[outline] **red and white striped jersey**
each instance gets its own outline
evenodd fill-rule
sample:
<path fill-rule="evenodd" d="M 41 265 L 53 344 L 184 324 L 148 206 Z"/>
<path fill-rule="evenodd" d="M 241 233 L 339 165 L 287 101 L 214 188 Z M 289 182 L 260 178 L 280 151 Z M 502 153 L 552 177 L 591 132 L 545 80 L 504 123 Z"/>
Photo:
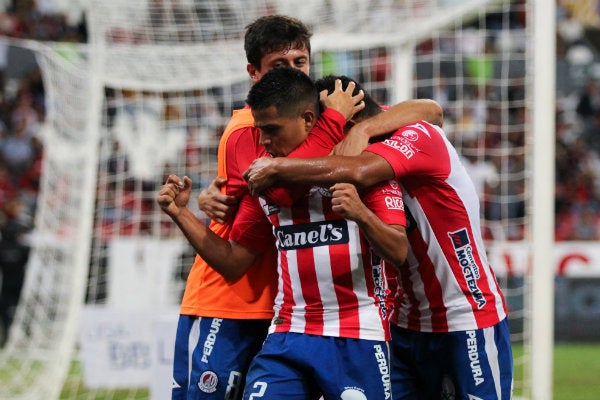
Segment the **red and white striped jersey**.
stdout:
<path fill-rule="evenodd" d="M 365 150 L 379 155 L 389 162 L 402 186 L 408 224 L 409 251 L 406 263 L 399 269 L 396 308 L 391 321 L 402 327 L 423 332 L 441 332 L 476 329 L 494 325 L 506 317 L 507 311 L 503 295 L 487 259 L 480 227 L 480 206 L 476 191 L 454 148 L 439 127 L 423 121 L 400 129 L 385 141 L 371 145 Z"/>
<path fill-rule="evenodd" d="M 252 211 L 246 198 L 241 204 L 235 219 L 244 229 L 239 233 L 234 226 L 233 239 L 239 238 L 245 246 L 252 243 L 243 243 L 244 237 L 250 237 L 248 220 L 256 217 L 256 207 L 262 206 L 261 219 L 266 214 L 272 225 L 279 254 L 278 272 L 279 276 L 278 290 L 274 307 L 275 315 L 269 332 L 293 332 L 317 335 L 376 340 L 389 340 L 389 310 L 387 301 L 389 292 L 383 263 L 372 255 L 367 242 L 361 234 L 356 223 L 345 219 L 331 210 L 331 197 L 327 189 L 313 187 L 290 207 L 280 206 L 261 198 L 260 205 L 255 201 Z M 406 225 L 399 184 L 394 180 L 376 186 L 362 197 L 363 201 L 384 223 Z"/>

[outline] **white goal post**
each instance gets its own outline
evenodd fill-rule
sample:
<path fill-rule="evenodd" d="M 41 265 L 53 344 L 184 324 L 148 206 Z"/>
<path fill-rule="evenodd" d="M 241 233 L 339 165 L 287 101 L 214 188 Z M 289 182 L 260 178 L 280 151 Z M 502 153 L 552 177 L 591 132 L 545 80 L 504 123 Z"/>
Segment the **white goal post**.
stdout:
<path fill-rule="evenodd" d="M 530 392 L 532 400 L 552 399 L 554 327 L 554 283 L 555 275 L 553 253 L 555 217 L 554 210 L 555 155 L 556 65 L 556 2 L 548 2 L 534 1 L 532 19 L 534 45 L 531 72 L 533 76 L 531 103 L 532 115 L 532 198 L 530 209 L 532 224 L 532 259 L 531 288 L 528 294 L 530 299 L 530 336 L 528 342 L 531 354 L 527 371 L 531 385 Z"/>
<path fill-rule="evenodd" d="M 88 44 L 18 42 L 35 53 L 43 75 L 48 110 L 43 134 L 44 166 L 30 262 L 20 302 L 7 345 L 0 350 L 0 397 L 13 399 L 162 398 L 170 383 L 168 352 L 169 334 L 194 253 L 176 227 L 161 213 L 153 198 L 167 171 L 192 177 L 196 192 L 216 175 L 216 152 L 219 136 L 233 109 L 242 107 L 249 85 L 242 39 L 245 26 L 260 15 L 279 13 L 297 17 L 312 28 L 311 75 L 344 74 L 359 80 L 370 94 L 385 105 L 416 97 L 431 97 L 444 106 L 446 133 L 471 168 L 482 199 L 482 223 L 491 260 L 507 297 L 515 355 L 515 398 L 551 399 L 553 327 L 552 270 L 553 194 L 554 97 L 553 6 L 537 0 L 305 0 L 300 3 L 290 0 L 90 0 L 85 4 L 89 38 Z"/>

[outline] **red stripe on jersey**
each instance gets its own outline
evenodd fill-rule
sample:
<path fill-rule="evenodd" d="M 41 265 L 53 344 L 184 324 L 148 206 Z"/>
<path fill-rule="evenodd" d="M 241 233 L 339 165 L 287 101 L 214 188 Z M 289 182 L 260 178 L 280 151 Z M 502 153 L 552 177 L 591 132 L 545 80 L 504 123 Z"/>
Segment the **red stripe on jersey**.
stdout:
<path fill-rule="evenodd" d="M 498 314 L 496 308 L 495 298 L 488 284 L 487 272 L 482 261 L 472 232 L 471 223 L 464 204 L 454 189 L 445 182 L 437 184 L 437 188 L 425 193 L 420 193 L 414 199 L 419 203 L 428 219 L 436 221 L 430 227 L 438 244 L 442 249 L 456 281 L 465 299 L 469 303 L 478 327 L 486 327 L 498 322 Z M 461 265 L 461 254 L 468 258 L 472 256 L 480 277 L 474 280 L 467 276 L 470 272 Z M 458 231 L 465 231 L 468 239 L 467 245 L 470 250 L 464 251 L 454 245 L 450 235 Z M 441 293 L 441 287 L 437 287 L 430 293 Z M 481 303 L 478 295 L 483 297 L 486 303 Z M 445 210 L 443 214 L 439 214 L 441 209 Z M 444 265 L 437 268 L 448 268 Z M 435 324 L 431 327 L 435 330 Z M 426 282 L 425 287 L 429 288 Z"/>
<path fill-rule="evenodd" d="M 302 284 L 301 291 L 306 303 L 305 309 L 306 315 L 306 320 L 311 322 L 306 324 L 305 332 L 310 334 L 319 335 L 323 335 L 323 305 L 320 292 L 314 259 L 314 253 L 312 248 L 306 249 L 298 249 L 296 255 L 299 273 L 302 277 Z"/>
<path fill-rule="evenodd" d="M 278 293 L 276 297 L 276 302 L 282 304 L 281 308 L 275 310 L 275 317 L 272 325 L 275 332 L 286 332 L 290 330 L 291 324 L 291 317 L 293 309 L 295 305 L 295 301 L 292 295 L 292 281 L 289 273 L 288 262 L 286 258 L 280 255 L 278 263 L 279 285 Z M 278 214 L 267 215 L 274 227 L 275 226 L 279 225 Z M 277 301 L 280 296 L 284 299 L 281 302 Z"/>
<path fill-rule="evenodd" d="M 431 324 L 434 331 L 448 331 L 447 318 L 447 309 L 444 303 L 442 286 L 436 274 L 435 266 L 432 261 L 427 255 L 427 245 L 416 228 L 409 233 L 409 241 L 415 254 L 425 255 L 418 260 L 420 265 L 417 271 L 423 283 L 425 294 L 429 302 L 428 307 L 431 312 Z"/>
<path fill-rule="evenodd" d="M 316 272 L 315 257 L 313 248 L 302 249 L 296 250 L 296 255 L 298 267 L 298 273 L 302 278 L 302 294 L 306 302 L 305 310 L 307 315 L 305 319 L 311 323 L 306 325 L 305 332 L 311 334 L 322 335 L 324 323 L 323 318 L 323 305 Z M 300 202 L 302 206 L 293 208 L 293 224 L 299 224 L 308 223 L 311 221 L 309 212 L 308 197 L 304 197 Z"/>
<path fill-rule="evenodd" d="M 276 317 L 269 332 L 291 331 L 317 335 L 325 335 L 376 340 L 389 340 L 389 322 L 383 321 L 380 304 L 385 302 L 384 284 L 385 274 L 378 274 L 378 287 L 376 296 L 374 271 L 370 266 L 370 253 L 366 241 L 360 236 L 358 227 L 355 222 L 342 219 L 331 210 L 331 200 L 322 189 L 313 188 L 308 196 L 298 200 L 290 207 L 280 207 L 260 201 L 274 227 L 280 249 L 280 274 L 279 291 L 275 300 Z M 377 216 L 389 212 L 383 196 L 379 203 L 371 206 Z M 397 224 L 405 219 L 403 212 L 389 218 L 391 223 Z"/>
<path fill-rule="evenodd" d="M 340 305 L 339 313 L 340 327 L 340 336 L 356 336 L 359 331 L 360 323 L 357 297 L 354 291 L 354 285 L 352 277 L 351 264 L 349 253 L 349 245 L 336 245 L 334 251 L 330 253 L 330 258 L 332 266 L 332 271 L 334 278 L 334 288 L 338 304 Z"/>
<path fill-rule="evenodd" d="M 422 282 L 417 282 L 417 274 L 412 273 L 413 281 L 406 281 L 404 286 L 413 284 L 414 295 L 413 300 L 426 297 L 430 303 L 427 307 L 434 312 L 430 321 L 424 303 L 420 304 L 421 315 L 417 316 L 406 308 L 406 302 L 401 305 L 405 308 L 398 314 L 400 319 L 408 314 L 420 318 L 420 330 L 431 330 L 435 331 L 472 329 L 490 326 L 500 321 L 505 315 L 505 301 L 486 258 L 479 226 L 479 205 L 476 192 L 455 150 L 448 141 L 442 131 L 424 122 L 401 128 L 385 142 L 370 145 L 367 150 L 379 155 L 389 162 L 408 195 L 404 197 L 404 202 L 413 214 L 422 242 L 418 242 L 411 236 L 409 242 L 421 275 Z"/>
<path fill-rule="evenodd" d="M 417 331 L 421 330 L 420 322 L 421 314 L 419 308 L 419 302 L 417 301 L 413 287 L 410 283 L 410 271 L 407 264 L 400 268 L 398 279 L 399 281 L 396 287 L 395 304 L 396 308 L 392 318 L 392 323 L 398 324 L 399 312 L 405 312 L 407 323 L 406 328 Z"/>
<path fill-rule="evenodd" d="M 349 256 L 350 252 L 349 244 L 345 244 L 330 247 L 330 262 L 334 279 L 333 283 L 337 301 L 340 306 L 339 312 L 340 330 L 340 336 L 344 337 L 348 336 L 352 337 L 358 334 L 360 326 L 360 322 L 358 308 L 358 300 L 355 292 L 352 277 L 351 261 Z M 326 220 L 338 219 L 339 215 L 332 211 L 332 205 L 330 199 L 322 197 L 322 205 Z"/>
<path fill-rule="evenodd" d="M 472 232 L 471 223 L 465 211 L 465 207 L 460 198 L 453 189 L 445 185 L 445 201 L 448 211 L 453 217 L 439 220 L 432 228 L 439 244 L 444 250 L 444 254 L 454 256 L 456 260 L 449 260 L 452 271 L 465 297 L 471 305 L 478 327 L 488 327 L 491 320 L 496 320 L 498 315 L 495 305 L 495 299 L 488 284 L 487 272 L 482 261 Z M 468 272 L 463 267 L 461 261 L 462 250 L 456 248 L 449 236 L 451 232 L 456 231 L 457 227 L 466 232 L 473 259 L 478 270 L 479 276 L 474 283 L 476 287 L 470 287 L 468 282 L 474 282 L 467 277 Z M 420 202 L 426 215 L 433 215 L 435 208 L 428 209 L 430 201 Z M 483 297 L 486 303 L 478 303 L 476 296 L 478 290 Z M 491 310 L 488 315 L 481 310 Z"/>
<path fill-rule="evenodd" d="M 290 330 L 291 326 L 291 319 L 292 311 L 296 304 L 292 294 L 292 281 L 289 274 L 289 269 L 287 265 L 287 259 L 283 257 L 280 257 L 280 264 L 279 268 L 281 292 L 279 293 L 283 295 L 282 308 L 276 312 L 276 319 L 274 323 L 275 331 L 278 332 L 286 332 Z"/>
<path fill-rule="evenodd" d="M 490 267 L 490 273 L 495 283 L 495 288 L 497 293 L 500 294 L 501 298 L 502 310 L 507 310 L 506 300 L 504 296 L 501 288 L 495 275 L 494 269 Z"/>

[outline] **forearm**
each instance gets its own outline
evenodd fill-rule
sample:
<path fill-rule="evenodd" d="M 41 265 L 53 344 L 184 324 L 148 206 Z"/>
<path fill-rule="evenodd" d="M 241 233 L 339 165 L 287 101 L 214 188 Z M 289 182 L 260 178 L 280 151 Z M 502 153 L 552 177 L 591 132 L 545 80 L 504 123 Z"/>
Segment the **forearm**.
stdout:
<path fill-rule="evenodd" d="M 443 111 L 441 107 L 437 102 L 427 99 L 415 99 L 405 101 L 391 107 L 386 111 L 358 123 L 352 130 L 360 130 L 366 135 L 371 138 L 389 133 L 397 130 L 404 126 L 423 120 L 435 125 L 442 126 L 443 122 Z"/>
<path fill-rule="evenodd" d="M 276 180 L 291 183 L 303 183 L 324 186 L 328 186 L 339 181 L 350 182 L 352 178 L 349 170 L 340 163 L 339 168 L 336 162 L 336 156 L 330 156 L 328 157 L 323 157 L 307 159 L 277 158 L 274 170 L 274 176 Z M 337 166 L 332 166 L 333 162 Z"/>
<path fill-rule="evenodd" d="M 255 258 L 254 254 L 248 250 L 245 250 L 222 238 L 212 231 L 187 208 L 184 208 L 177 216 L 172 218 L 195 250 L 208 264 L 228 281 L 235 281 L 240 278 L 251 265 Z"/>
<path fill-rule="evenodd" d="M 327 187 L 339 182 L 352 183 L 358 187 L 367 187 L 379 182 L 394 178 L 395 172 L 389 163 L 382 157 L 370 152 L 364 152 L 355 157 L 341 156 L 331 156 L 308 159 L 298 159 L 283 157 L 272 158 L 262 157 L 254 161 L 250 167 L 243 175 L 248 183 L 251 194 L 255 196 L 260 194 L 275 183 L 279 181 L 283 182 L 315 185 Z"/>
<path fill-rule="evenodd" d="M 369 242 L 373 250 L 380 256 L 387 261 L 397 266 L 403 265 L 407 255 L 407 239 L 404 228 L 399 225 L 390 225 L 383 222 L 371 211 L 367 209 L 362 218 L 356 221 L 362 233 Z"/>
<path fill-rule="evenodd" d="M 277 158 L 274 170 L 274 176 L 276 180 L 286 182 L 309 184 L 326 187 L 339 182 L 351 183 L 359 187 L 367 187 L 384 180 L 394 178 L 394 172 L 385 160 L 371 153 L 365 153 L 357 157 L 333 156 L 296 160 L 289 158 Z"/>

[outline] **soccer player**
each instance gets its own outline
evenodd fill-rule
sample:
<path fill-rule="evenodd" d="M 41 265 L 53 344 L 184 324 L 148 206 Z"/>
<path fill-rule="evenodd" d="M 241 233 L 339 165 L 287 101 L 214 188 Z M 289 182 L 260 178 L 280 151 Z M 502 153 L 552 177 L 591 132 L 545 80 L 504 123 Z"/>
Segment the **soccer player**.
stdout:
<path fill-rule="evenodd" d="M 248 273 L 233 282 L 219 274 L 201 257 L 197 256 L 189 274 L 181 305 L 175 345 L 172 399 L 192 399 L 237 400 L 241 399 L 245 374 L 251 360 L 263 344 L 273 312 L 272 307 L 277 285 L 275 249 L 262 253 Z M 274 67 L 285 66 L 296 68 L 308 74 L 309 70 L 311 32 L 304 24 L 293 18 L 276 15 L 257 19 L 246 28 L 244 47 L 248 61 L 247 72 L 253 82 L 259 81 L 263 74 Z M 250 163 L 262 151 L 249 109 L 236 110 L 221 139 L 219 147 L 219 175 L 227 179 L 226 194 L 239 197 L 248 190 L 241 174 Z M 232 224 L 213 221 L 209 228 L 221 237 L 228 239 Z"/>
<path fill-rule="evenodd" d="M 394 264 L 404 263 L 407 247 L 404 228 L 405 220 L 399 186 L 393 179 L 363 193 L 362 201 L 353 185 L 337 184 L 328 189 L 315 188 L 289 207 L 278 207 L 265 197 L 259 203 L 248 194 L 243 198 L 233 223 L 228 242 L 205 227 L 186 206 L 191 186 L 190 179 L 171 175 L 161 188 L 157 200 L 163 210 L 175 221 L 199 254 L 228 279 L 236 279 L 244 274 L 258 255 L 271 248 L 273 232 L 279 255 L 278 275 L 279 283 L 274 307 L 275 312 L 266 341 L 250 366 L 243 398 L 296 399 L 315 399 L 321 394 L 327 399 L 351 398 L 390 399 L 388 352 L 389 324 L 384 316 L 387 296 L 385 273 L 381 263 L 372 263 L 381 257 Z M 337 112 L 325 112 L 319 120 L 318 92 L 312 80 L 300 71 L 288 68 L 277 68 L 267 73 L 249 92 L 247 101 L 252 110 L 256 126 L 261 129 L 260 140 L 271 157 L 285 156 L 292 151 L 312 153 L 317 142 L 318 153 L 326 154 L 341 137 L 328 132 L 341 132 L 347 120 Z"/>
<path fill-rule="evenodd" d="M 409 252 L 406 263 L 399 268 L 396 310 L 392 318 L 392 335 L 393 361 L 392 378 L 394 399 L 440 399 L 446 386 L 444 380 L 449 379 L 456 398 L 509 399 L 512 394 L 512 357 L 506 307 L 502 293 L 487 259 L 480 228 L 478 196 L 456 152 L 440 128 L 423 121 L 400 128 L 382 142 L 370 144 L 359 156 L 332 156 L 312 159 L 262 158 L 255 161 L 245 175 L 254 194 L 276 182 L 328 185 L 338 182 L 352 182 L 362 188 L 396 177 L 402 186 L 408 221 Z"/>
<path fill-rule="evenodd" d="M 189 274 L 181 306 L 175 346 L 172 399 L 240 399 L 243 389 L 244 375 L 252 358 L 262 345 L 273 314 L 272 306 L 277 288 L 276 254 L 274 250 L 259 255 L 255 264 L 245 275 L 234 281 L 226 279 L 215 271 L 202 257 L 197 256 Z M 235 111 L 220 141 L 218 153 L 218 170 L 220 178 L 205 193 L 207 201 L 201 202 L 200 207 L 212 220 L 210 229 L 223 238 L 228 239 L 232 221 L 223 210 L 228 204 L 232 210 L 248 188 L 241 174 L 264 149 L 259 142 L 259 131 L 255 126 L 249 107 Z M 246 28 L 244 43 L 247 60 L 247 72 L 253 83 L 259 82 L 263 75 L 273 68 L 283 66 L 296 68 L 308 75 L 310 56 L 310 30 L 297 19 L 279 15 L 260 17 Z M 388 113 L 397 112 L 396 118 L 400 118 L 405 124 L 423 119 L 436 120 L 442 115 L 439 106 L 434 101 L 414 100 L 396 105 Z"/>

